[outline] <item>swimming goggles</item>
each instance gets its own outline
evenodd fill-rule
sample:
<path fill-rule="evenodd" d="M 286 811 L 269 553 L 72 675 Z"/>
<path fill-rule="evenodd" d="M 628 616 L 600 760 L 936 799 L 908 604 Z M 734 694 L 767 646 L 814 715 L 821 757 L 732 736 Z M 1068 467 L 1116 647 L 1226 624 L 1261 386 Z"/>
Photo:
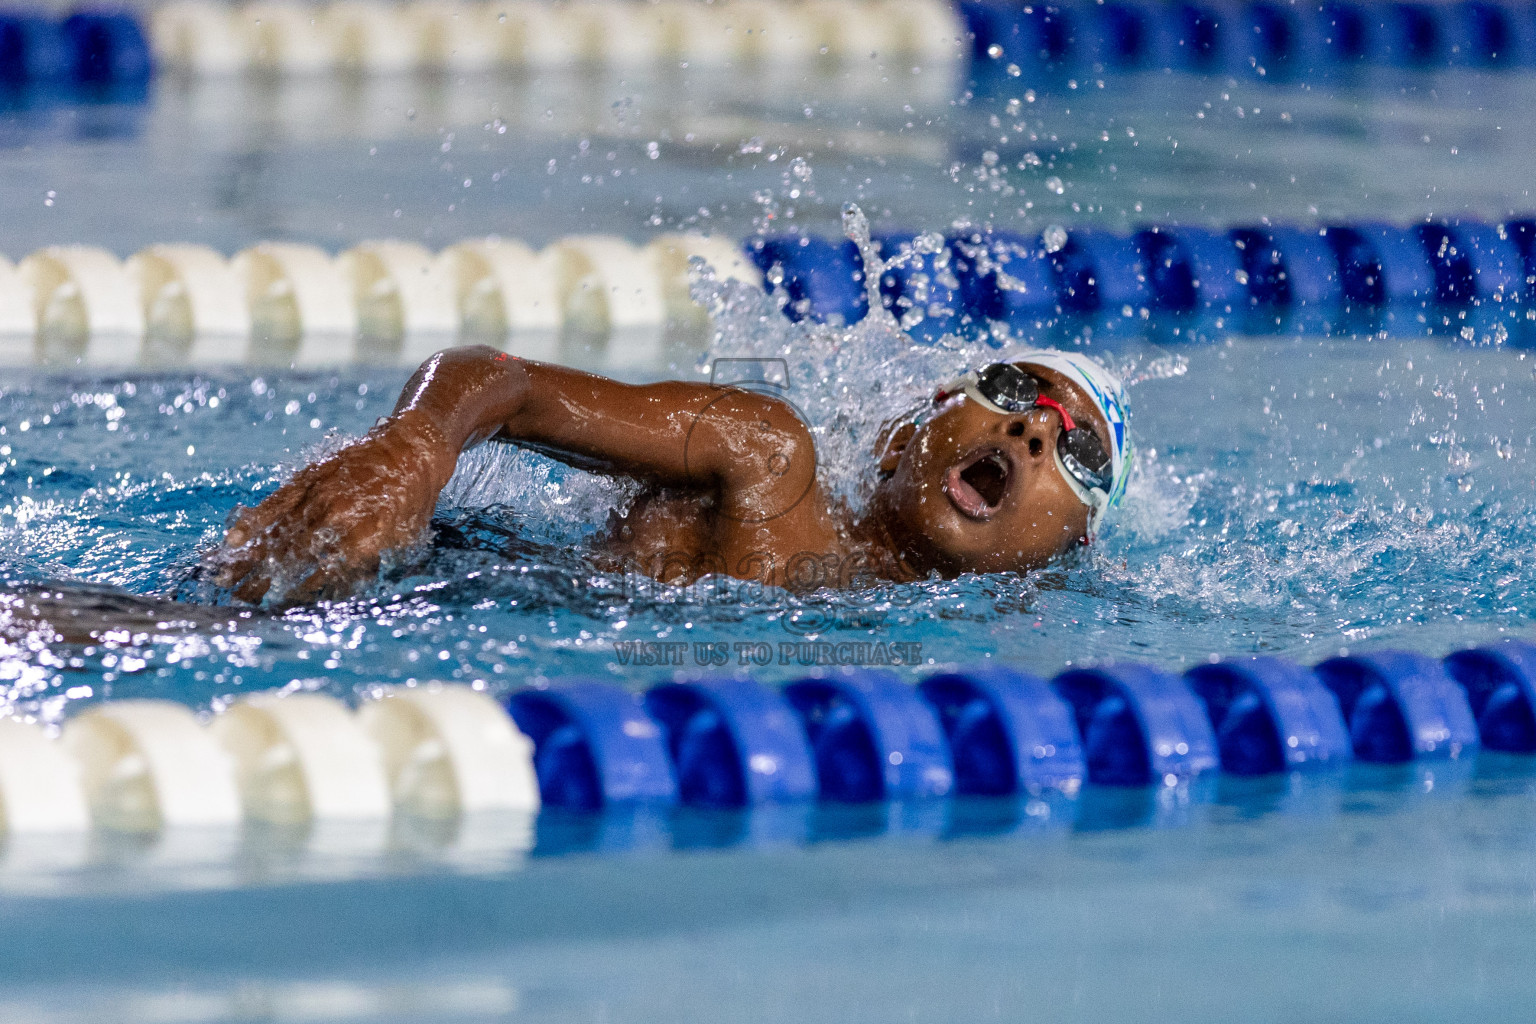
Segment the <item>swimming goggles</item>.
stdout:
<path fill-rule="evenodd" d="M 1113 481 L 1112 462 L 1103 442 L 1094 431 L 1077 425 L 1071 415 L 1060 403 L 1042 394 L 1044 381 L 1013 363 L 993 363 L 958 377 L 939 390 L 932 403 L 936 406 L 961 393 L 986 408 L 1003 415 L 1023 413 L 1038 408 L 1051 408 L 1060 415 L 1064 429 L 1058 437 L 1055 451 L 1058 468 L 1081 500 L 1095 510 L 1106 504 Z"/>

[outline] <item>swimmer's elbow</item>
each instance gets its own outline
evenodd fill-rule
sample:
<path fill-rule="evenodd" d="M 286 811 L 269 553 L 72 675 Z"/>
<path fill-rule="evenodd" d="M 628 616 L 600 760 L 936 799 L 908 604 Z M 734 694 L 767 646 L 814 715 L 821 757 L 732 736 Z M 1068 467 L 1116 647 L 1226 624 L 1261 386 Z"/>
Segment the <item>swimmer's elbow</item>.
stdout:
<path fill-rule="evenodd" d="M 803 490 L 814 477 L 816 458 L 814 440 L 808 427 L 787 404 L 769 396 L 751 395 L 733 402 L 732 416 L 716 419 L 709 430 L 713 474 L 727 492 L 757 492 L 786 486 Z"/>

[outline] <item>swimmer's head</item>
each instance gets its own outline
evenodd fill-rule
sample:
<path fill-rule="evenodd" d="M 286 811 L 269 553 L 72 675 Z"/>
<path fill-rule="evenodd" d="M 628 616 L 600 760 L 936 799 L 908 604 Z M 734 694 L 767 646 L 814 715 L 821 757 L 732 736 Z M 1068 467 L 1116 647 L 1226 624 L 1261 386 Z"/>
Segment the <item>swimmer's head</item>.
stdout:
<path fill-rule="evenodd" d="M 1035 568 L 1096 534 L 1109 510 L 1121 501 L 1130 465 L 1124 393 L 1120 380 L 1094 360 L 1074 353 L 1035 349 L 1012 358 L 1011 362 L 983 366 L 939 388 L 931 402 L 886 433 L 881 450 L 875 507 L 907 559 L 919 570 L 945 573 L 1019 571 Z"/>

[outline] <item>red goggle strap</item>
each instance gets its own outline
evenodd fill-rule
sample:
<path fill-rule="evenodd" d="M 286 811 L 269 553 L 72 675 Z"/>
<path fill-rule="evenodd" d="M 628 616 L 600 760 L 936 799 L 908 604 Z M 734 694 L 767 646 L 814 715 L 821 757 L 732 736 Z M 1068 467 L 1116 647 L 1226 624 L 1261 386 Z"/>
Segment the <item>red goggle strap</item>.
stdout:
<path fill-rule="evenodd" d="M 1036 399 L 1036 407 L 1044 407 L 1056 410 L 1061 417 L 1064 429 L 1068 431 L 1075 430 L 1076 426 L 1070 413 L 1058 402 L 1046 396 L 1041 396 Z"/>

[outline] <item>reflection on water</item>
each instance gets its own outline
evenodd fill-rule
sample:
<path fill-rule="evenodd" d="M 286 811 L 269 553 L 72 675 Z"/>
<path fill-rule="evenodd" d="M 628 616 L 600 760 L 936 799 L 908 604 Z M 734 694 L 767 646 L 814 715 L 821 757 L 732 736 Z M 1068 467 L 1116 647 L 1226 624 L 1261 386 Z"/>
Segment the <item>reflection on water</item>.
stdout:
<path fill-rule="evenodd" d="M 639 241 L 665 230 L 698 229 L 741 238 L 760 228 L 801 228 L 835 236 L 841 203 L 857 199 L 881 230 L 943 230 L 959 223 L 1023 230 L 1096 223 L 1120 229 L 1156 222 L 1211 224 L 1476 217 L 1492 221 L 1528 210 L 1534 75 L 1524 72 L 1369 73 L 1338 82 L 1270 83 L 1161 72 L 1005 83 L 976 95 L 942 75 L 898 73 L 872 62 L 825 73 L 795 69 L 777 80 L 684 68 L 667 75 L 570 72 L 528 77 L 158 81 L 147 105 L 51 106 L 0 113 L 0 181 L 5 184 L 8 256 L 65 240 L 104 245 L 122 254 L 165 240 L 202 242 L 228 253 L 267 238 L 313 242 L 337 251 L 369 238 L 401 237 L 437 247 L 461 238 L 497 234 L 541 245 L 568 232 L 612 232 Z"/>
<path fill-rule="evenodd" d="M 617 819 L 602 856 L 535 857 L 497 867 L 421 874 L 396 871 L 398 860 L 329 875 L 243 869 L 214 884 L 178 884 L 178 873 L 125 866 L 58 890 L 28 892 L 6 884 L 0 1021 L 63 1021 L 772 1020 L 870 1022 L 903 1018 L 964 1022 L 991 1018 L 1066 1021 L 1455 1019 L 1473 1006 L 1481 1019 L 1519 1019 L 1532 996 L 1533 786 L 1529 758 L 1482 757 L 1477 772 L 1362 767 L 1340 775 L 1273 777 L 1188 794 L 1101 789 L 1096 803 L 1038 812 L 990 802 L 813 811 L 818 831 L 788 843 L 769 824 L 698 814 L 651 826 Z"/>

